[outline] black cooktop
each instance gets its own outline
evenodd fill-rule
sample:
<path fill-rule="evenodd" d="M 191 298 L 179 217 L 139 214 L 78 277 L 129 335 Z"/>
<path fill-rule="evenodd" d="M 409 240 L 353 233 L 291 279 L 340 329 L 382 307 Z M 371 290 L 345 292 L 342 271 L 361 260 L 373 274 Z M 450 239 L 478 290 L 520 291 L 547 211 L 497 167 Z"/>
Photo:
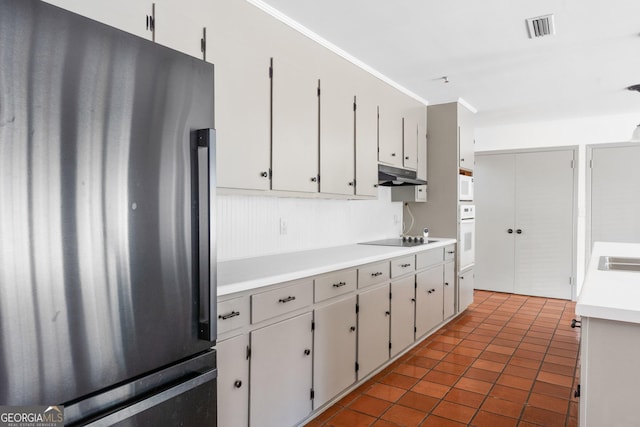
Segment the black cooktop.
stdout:
<path fill-rule="evenodd" d="M 431 240 L 420 237 L 404 237 L 400 238 L 393 238 L 361 243 L 360 244 L 370 245 L 385 246 L 410 247 L 423 245 L 436 242 L 438 240 Z"/>

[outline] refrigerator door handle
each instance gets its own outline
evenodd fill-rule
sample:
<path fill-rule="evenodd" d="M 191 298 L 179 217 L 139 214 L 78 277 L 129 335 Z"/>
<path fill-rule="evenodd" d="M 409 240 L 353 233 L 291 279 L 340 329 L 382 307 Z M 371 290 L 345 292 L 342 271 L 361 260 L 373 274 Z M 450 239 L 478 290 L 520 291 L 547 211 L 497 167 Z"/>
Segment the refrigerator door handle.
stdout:
<path fill-rule="evenodd" d="M 210 211 L 216 207 L 211 205 L 211 200 L 215 200 L 215 191 L 216 187 L 215 176 L 215 154 L 216 150 L 215 141 L 216 134 L 214 129 L 201 129 L 196 131 L 196 169 L 195 173 L 197 194 L 197 209 L 196 216 L 197 231 L 195 235 L 198 245 L 194 245 L 197 252 L 194 256 L 197 266 L 195 270 L 197 275 L 199 299 L 198 328 L 198 338 L 206 341 L 215 342 L 216 336 L 216 304 L 217 296 L 215 283 L 216 279 L 215 226 L 214 213 Z"/>
<path fill-rule="evenodd" d="M 181 383 L 152 396 L 128 406 L 99 419 L 89 423 L 85 426 L 98 427 L 104 427 L 111 426 L 117 423 L 132 417 L 189 391 L 201 385 L 211 381 L 217 378 L 217 369 L 212 369 L 196 377 Z"/>

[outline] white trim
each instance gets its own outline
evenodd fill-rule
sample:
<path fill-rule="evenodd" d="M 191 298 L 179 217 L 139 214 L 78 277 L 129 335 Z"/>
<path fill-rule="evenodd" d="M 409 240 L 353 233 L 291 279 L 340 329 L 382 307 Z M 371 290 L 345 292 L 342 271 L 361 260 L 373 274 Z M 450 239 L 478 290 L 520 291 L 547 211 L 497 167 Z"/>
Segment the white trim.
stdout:
<path fill-rule="evenodd" d="M 322 37 L 296 21 L 285 15 L 281 12 L 261 0 L 245 0 L 249 3 L 253 5 L 314 41 L 345 59 L 410 97 L 425 105 L 429 105 L 428 101 L 404 87 L 394 81 L 360 60 Z M 474 113 L 478 111 L 470 107 Z M 469 108 L 468 104 L 462 104 L 468 107 Z"/>
<path fill-rule="evenodd" d="M 475 114 L 479 111 L 478 110 L 465 100 L 462 98 L 458 98 L 458 102 L 469 110 L 474 114 Z"/>

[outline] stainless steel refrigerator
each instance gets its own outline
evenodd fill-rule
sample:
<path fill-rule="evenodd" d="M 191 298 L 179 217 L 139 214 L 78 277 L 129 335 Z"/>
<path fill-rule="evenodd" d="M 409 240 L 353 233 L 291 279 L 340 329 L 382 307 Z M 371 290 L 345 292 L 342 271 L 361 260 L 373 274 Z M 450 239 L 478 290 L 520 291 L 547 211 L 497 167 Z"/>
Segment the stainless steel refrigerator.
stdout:
<path fill-rule="evenodd" d="M 65 424 L 144 426 L 216 426 L 215 295 L 215 186 L 214 79 L 213 65 L 50 5 L 35 0 L 0 0 L 0 405 L 65 405 Z"/>

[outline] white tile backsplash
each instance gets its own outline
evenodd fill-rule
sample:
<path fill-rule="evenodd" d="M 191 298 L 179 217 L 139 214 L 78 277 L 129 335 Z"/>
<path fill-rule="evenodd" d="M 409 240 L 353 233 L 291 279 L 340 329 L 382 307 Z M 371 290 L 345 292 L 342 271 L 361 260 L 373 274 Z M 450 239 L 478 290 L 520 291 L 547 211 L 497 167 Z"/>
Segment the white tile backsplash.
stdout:
<path fill-rule="evenodd" d="M 220 261 L 348 244 L 397 236 L 402 232 L 402 202 L 391 202 L 391 191 L 389 187 L 379 187 L 378 200 L 352 200 L 312 199 L 235 195 L 217 195 L 217 256 Z M 281 219 L 286 227 L 286 234 L 281 234 Z"/>

